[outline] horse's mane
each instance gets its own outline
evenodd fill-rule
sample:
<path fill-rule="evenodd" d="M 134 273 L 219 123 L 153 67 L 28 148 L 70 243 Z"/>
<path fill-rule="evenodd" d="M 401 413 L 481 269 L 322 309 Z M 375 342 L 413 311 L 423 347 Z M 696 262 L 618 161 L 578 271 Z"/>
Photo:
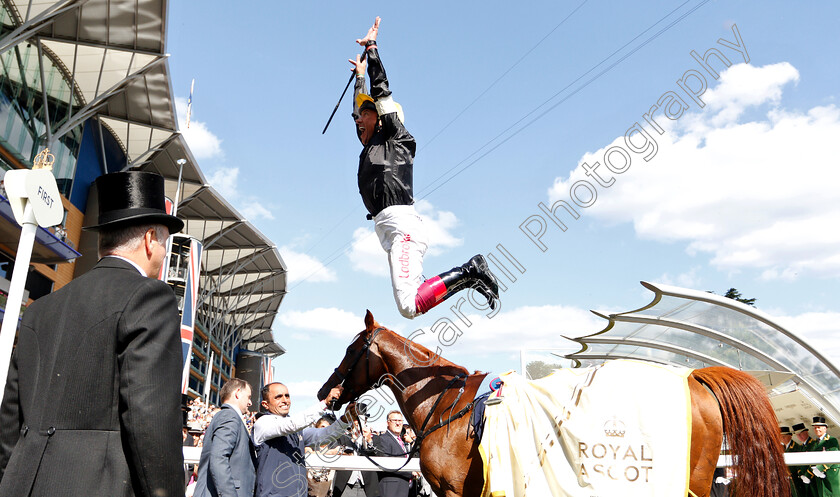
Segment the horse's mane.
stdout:
<path fill-rule="evenodd" d="M 379 325 L 378 327 L 382 332 L 386 332 L 387 336 L 399 342 L 403 347 L 402 353 L 405 355 L 410 355 L 410 358 L 416 360 L 415 364 L 419 367 L 439 368 L 444 367 L 448 369 L 454 369 L 465 374 L 470 373 L 467 369 L 446 359 L 423 345 L 402 336 L 394 331 Z M 364 329 L 357 337 L 364 333 L 369 331 Z"/>

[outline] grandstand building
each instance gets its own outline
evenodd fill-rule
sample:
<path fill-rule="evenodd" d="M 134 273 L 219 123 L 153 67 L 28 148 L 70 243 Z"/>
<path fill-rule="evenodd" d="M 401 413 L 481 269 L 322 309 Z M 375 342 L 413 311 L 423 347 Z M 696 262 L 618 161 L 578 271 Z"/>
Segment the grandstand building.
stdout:
<path fill-rule="evenodd" d="M 53 168 L 65 213 L 63 224 L 51 229 L 38 229 L 23 305 L 59 288 L 91 268 L 96 261 L 96 235 L 81 231 L 82 225 L 95 224 L 98 209 L 93 181 L 102 174 L 128 170 L 153 171 L 165 176 L 167 197 L 177 202 L 177 216 L 185 221 L 184 232 L 203 246 L 195 305 L 194 338 L 191 347 L 187 394 L 194 398 L 207 392 L 211 403 L 218 403 L 218 388 L 237 372 L 240 356 L 246 362 L 258 358 L 263 365 L 285 351 L 273 339 L 271 327 L 286 290 L 286 267 L 276 247 L 208 184 L 177 126 L 166 48 L 167 8 L 166 0 L 77 0 L 49 1 L 1 0 L 0 9 L 0 170 L 31 168 L 35 154 L 47 147 L 56 158 Z M 4 192 L 0 190 L 0 307 L 4 309 L 20 231 Z M 183 296 L 182 246 L 175 242 L 166 278 Z M 264 382 L 271 369 L 249 367 L 251 383 Z"/>

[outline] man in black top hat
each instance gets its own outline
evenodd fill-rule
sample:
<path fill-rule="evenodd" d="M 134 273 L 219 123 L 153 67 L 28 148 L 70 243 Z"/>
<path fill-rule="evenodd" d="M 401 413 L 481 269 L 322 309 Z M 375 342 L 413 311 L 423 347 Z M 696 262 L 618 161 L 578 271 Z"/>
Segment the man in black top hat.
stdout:
<path fill-rule="evenodd" d="M 165 213 L 164 182 L 160 175 L 142 172 L 123 172 L 101 176 L 96 180 L 99 202 L 99 224 L 84 228 L 99 231 L 99 262 L 92 270 L 30 305 L 23 317 L 0 411 L 0 497 L 43 496 L 108 496 L 179 497 L 184 495 L 180 394 L 182 361 L 177 304 L 172 290 L 157 278 L 165 254 L 167 236 L 184 228 L 181 220 Z"/>
<path fill-rule="evenodd" d="M 815 477 L 811 483 L 816 485 L 813 495 L 820 497 L 827 497 L 840 496 L 840 465 L 834 464 L 817 464 L 810 468 Z M 825 417 L 819 416 L 814 416 L 812 426 L 817 437 L 814 442 L 810 450 L 819 452 L 824 451 L 840 451 L 840 444 L 837 439 L 827 433 L 827 425 Z"/>
<path fill-rule="evenodd" d="M 809 466 L 789 466 L 791 472 L 794 484 L 795 496 L 810 496 L 812 489 L 811 484 L 814 477 Z M 804 423 L 798 423 L 793 425 L 792 430 L 794 433 L 794 439 L 795 445 L 791 452 L 803 452 L 810 451 L 815 441 L 810 436 L 809 431 Z"/>

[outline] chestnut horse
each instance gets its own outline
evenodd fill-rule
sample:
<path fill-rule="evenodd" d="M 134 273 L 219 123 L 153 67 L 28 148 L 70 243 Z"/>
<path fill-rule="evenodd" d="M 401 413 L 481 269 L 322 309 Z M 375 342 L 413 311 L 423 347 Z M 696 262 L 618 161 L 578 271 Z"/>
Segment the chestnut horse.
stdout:
<path fill-rule="evenodd" d="M 394 395 L 401 410 L 418 437 L 421 471 L 439 497 L 477 497 L 481 495 L 484 481 L 482 459 L 479 452 L 479 443 L 470 427 L 472 402 L 486 373 L 469 373 L 466 369 L 439 356 L 423 346 L 406 339 L 376 323 L 368 310 L 365 319 L 366 328 L 355 337 L 342 361 L 318 393 L 318 399 L 324 399 L 331 388 L 342 385 L 344 392 L 333 407 L 337 409 L 374 387 L 387 386 Z M 735 497 L 790 497 L 790 491 L 776 417 L 761 383 L 748 374 L 726 367 L 711 367 L 693 371 L 688 378 L 692 408 L 689 495 L 704 497 L 709 496 L 724 432 L 735 461 L 736 480 L 732 490 Z"/>

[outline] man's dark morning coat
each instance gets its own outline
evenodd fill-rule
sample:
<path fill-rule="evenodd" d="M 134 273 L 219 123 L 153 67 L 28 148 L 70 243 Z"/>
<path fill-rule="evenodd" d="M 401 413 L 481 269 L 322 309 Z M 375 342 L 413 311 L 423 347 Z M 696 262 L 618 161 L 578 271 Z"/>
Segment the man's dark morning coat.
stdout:
<path fill-rule="evenodd" d="M 20 327 L 18 342 L 11 363 L 0 415 L 0 497 L 46 496 L 173 497 L 184 495 L 180 399 L 182 361 L 177 304 L 171 289 L 163 282 L 142 276 L 137 269 L 124 260 L 106 256 L 92 270 L 55 292 L 39 299 L 27 308 Z"/>

